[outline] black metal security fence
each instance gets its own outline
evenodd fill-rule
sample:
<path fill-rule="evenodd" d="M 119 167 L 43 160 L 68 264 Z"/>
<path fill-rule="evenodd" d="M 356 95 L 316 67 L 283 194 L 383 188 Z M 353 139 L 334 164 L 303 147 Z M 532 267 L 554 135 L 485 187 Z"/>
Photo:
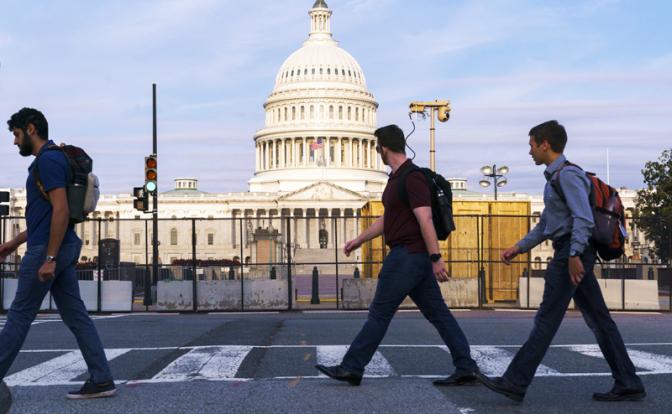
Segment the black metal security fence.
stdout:
<path fill-rule="evenodd" d="M 388 249 L 381 238 L 369 241 L 347 257 L 343 252 L 343 246 L 376 218 L 355 214 L 339 216 L 319 211 L 314 215 L 282 214 L 265 216 L 245 214 L 234 218 L 164 218 L 159 220 L 157 239 L 159 244 L 158 271 L 153 273 L 151 218 L 122 219 L 101 215 L 76 226 L 76 232 L 82 240 L 82 250 L 77 270 L 82 297 L 88 309 L 95 312 L 292 310 L 301 309 L 366 309 L 373 298 L 379 272 Z M 452 279 L 440 285 L 445 299 L 450 307 L 473 308 L 494 307 L 537 308 L 541 300 L 544 271 L 553 254 L 551 243 L 544 243 L 509 266 L 502 264 L 499 258 L 502 250 L 512 245 L 538 222 L 538 216 L 504 215 L 458 215 L 456 219 L 457 229 L 440 248 Z M 660 249 L 632 224 L 625 256 L 617 261 L 596 264 L 595 271 L 609 308 L 619 310 L 672 311 L 672 270 L 669 259 L 672 248 Z M 16 291 L 20 260 L 26 250 L 24 246 L 0 265 L 0 312 L 8 309 Z M 2 217 L 0 221 L 0 241 L 9 240 L 25 228 L 21 217 Z M 46 297 L 42 309 L 56 309 L 50 298 Z M 672 227 L 661 220 L 660 228 L 672 235 Z M 401 306 L 414 306 L 410 299 Z"/>

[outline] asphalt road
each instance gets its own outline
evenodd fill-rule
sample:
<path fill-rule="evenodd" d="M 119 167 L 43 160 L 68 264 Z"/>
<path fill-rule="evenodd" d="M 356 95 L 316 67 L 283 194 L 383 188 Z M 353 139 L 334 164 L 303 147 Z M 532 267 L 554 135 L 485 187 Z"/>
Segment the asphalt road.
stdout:
<path fill-rule="evenodd" d="M 612 382 L 607 364 L 599 355 L 593 336 L 577 312 L 568 314 L 522 404 L 514 403 L 480 386 L 457 388 L 439 388 L 432 385 L 432 379 L 449 375 L 453 369 L 450 357 L 433 327 L 416 311 L 397 314 L 380 349 L 367 369 L 366 377 L 360 387 L 354 387 L 321 377 L 312 366 L 317 362 L 337 362 L 364 322 L 366 312 L 265 313 L 256 314 L 141 314 L 96 316 L 96 324 L 101 334 L 119 390 L 119 395 L 111 399 L 92 401 L 67 401 L 64 393 L 80 386 L 86 375 L 74 338 L 60 320 L 52 315 L 40 316 L 32 328 L 23 349 L 6 378 L 13 392 L 14 402 L 11 413 L 170 413 L 195 412 L 314 413 L 327 412 L 406 413 L 410 412 L 479 413 L 672 413 L 672 314 L 614 314 L 615 318 L 647 388 L 648 398 L 642 403 L 599 403 L 591 400 L 592 392 L 610 389 Z M 472 345 L 472 353 L 484 372 L 497 375 L 529 334 L 534 313 L 523 311 L 462 311 L 454 312 Z"/>

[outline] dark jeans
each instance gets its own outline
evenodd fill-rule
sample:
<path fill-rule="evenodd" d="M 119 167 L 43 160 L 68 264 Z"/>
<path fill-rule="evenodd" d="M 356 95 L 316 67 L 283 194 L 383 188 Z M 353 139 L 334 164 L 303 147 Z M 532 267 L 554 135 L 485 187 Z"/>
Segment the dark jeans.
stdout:
<path fill-rule="evenodd" d="M 570 237 L 565 237 L 553 244 L 555 254 L 545 273 L 545 284 L 542 302 L 535 317 L 534 326 L 529 337 L 512 361 L 504 375 L 505 379 L 523 392 L 532 381 L 533 377 L 562 321 L 570 301 L 573 298 L 577 307 L 582 313 L 584 320 L 593 333 L 605 358 L 611 369 L 617 389 L 644 388 L 640 379 L 636 374 L 635 368 L 629 357 L 621 335 L 609 312 L 593 270 L 596 259 L 596 251 L 592 244 L 587 247 L 581 257 L 584 268 L 584 277 L 577 288 L 571 283 L 568 264 L 570 245 Z"/>
<path fill-rule="evenodd" d="M 56 276 L 49 282 L 40 282 L 37 274 L 46 257 L 46 245 L 29 246 L 21 263 L 18 279 L 18 286 L 15 298 L 7 315 L 7 321 L 0 334 L 0 379 L 4 378 L 22 346 L 31 325 L 46 294 L 50 291 L 63 320 L 75 336 L 88 368 L 91 379 L 96 383 L 110 381 L 112 377 L 104 351 L 96 329 L 81 299 L 75 268 L 81 249 L 81 242 L 62 245 L 57 256 Z"/>
<path fill-rule="evenodd" d="M 380 273 L 376 291 L 373 301 L 369 308 L 368 318 L 364 326 L 351 345 L 342 362 L 343 369 L 362 376 L 365 367 L 370 361 L 382 340 L 393 317 L 402 301 L 408 296 L 414 301 L 426 319 L 433 324 L 450 350 L 456 370 L 462 372 L 478 370 L 475 361 L 471 358 L 469 344 L 464 334 L 446 305 L 432 270 L 432 265 L 426 253 L 411 254 L 403 246 L 393 248 L 385 259 Z"/>

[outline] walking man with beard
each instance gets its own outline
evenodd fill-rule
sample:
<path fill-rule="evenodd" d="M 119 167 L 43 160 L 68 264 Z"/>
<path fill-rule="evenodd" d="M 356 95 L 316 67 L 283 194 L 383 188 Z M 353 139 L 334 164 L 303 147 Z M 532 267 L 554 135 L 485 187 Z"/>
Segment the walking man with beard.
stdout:
<path fill-rule="evenodd" d="M 40 111 L 30 108 L 24 108 L 12 115 L 7 123 L 22 156 L 35 156 L 30 166 L 26 187 L 27 202 L 26 213 L 27 230 L 0 246 L 0 263 L 23 243 L 27 243 L 27 248 L 20 265 L 16 295 L 8 312 L 6 324 L 0 333 L 0 379 L 5 377 L 17 355 L 46 294 L 50 292 L 65 323 L 75 336 L 91 376 L 79 390 L 69 392 L 66 396 L 70 399 L 85 399 L 114 396 L 116 391 L 104 350 L 95 327 L 81 299 L 75 267 L 78 260 L 82 244 L 69 223 L 69 210 L 66 190 L 68 183 L 69 165 L 65 155 L 60 151 L 53 149 L 56 144 L 48 139 L 48 122 Z M 39 171 L 39 182 L 35 172 L 36 167 Z"/>
<path fill-rule="evenodd" d="M 370 306 L 367 321 L 349 348 L 340 365 L 334 366 L 315 365 L 317 369 L 331 378 L 357 385 L 361 383 L 365 368 L 378 348 L 395 313 L 404 299 L 408 296 L 414 301 L 426 319 L 433 324 L 449 349 L 456 369 L 452 375 L 445 379 L 434 381 L 436 385 L 456 386 L 475 383 L 478 367 L 470 355 L 470 349 L 467 339 L 443 299 L 438 283 L 447 281 L 449 277 L 440 254 L 436 232 L 432 221 L 431 192 L 425 176 L 406 156 L 405 149 L 406 143 L 403 131 L 395 124 L 377 129 L 374 134 L 377 138 L 376 150 L 380 155 L 384 164 L 391 167 L 391 174 L 383 194 L 384 215 L 378 219 L 355 239 L 345 243 L 344 251 L 347 256 L 367 241 L 384 234 L 386 243 L 391 249 L 383 263 L 373 301 Z M 404 176 L 408 203 L 401 199 L 399 186 Z"/>
<path fill-rule="evenodd" d="M 478 373 L 479 380 L 490 389 L 516 401 L 522 401 L 535 373 L 562 321 L 569 303 L 572 298 L 587 324 L 594 334 L 602 352 L 611 369 L 615 383 L 612 389 L 605 393 L 594 393 L 592 398 L 598 401 L 635 401 L 643 399 L 646 394 L 617 327 L 610 315 L 593 271 L 596 258 L 596 247 L 590 236 L 595 224 L 590 199 L 591 183 L 585 172 L 573 164 L 568 163 L 563 153 L 567 140 L 565 128 L 555 120 L 533 127 L 529 133 L 530 154 L 536 165 L 546 165 L 544 199 L 545 208 L 538 224 L 522 240 L 502 253 L 501 260 L 508 265 L 518 254 L 527 252 L 545 240 L 552 239 L 555 253 L 545 273 L 543 300 L 535 317 L 534 326 L 527 341 L 517 353 L 502 377 L 490 378 Z"/>

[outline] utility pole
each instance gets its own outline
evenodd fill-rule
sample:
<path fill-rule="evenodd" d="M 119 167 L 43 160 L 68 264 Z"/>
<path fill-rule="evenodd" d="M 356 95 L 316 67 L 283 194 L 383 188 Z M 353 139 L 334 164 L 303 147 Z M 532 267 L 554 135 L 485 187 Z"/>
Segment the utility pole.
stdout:
<path fill-rule="evenodd" d="M 412 113 L 422 114 L 422 116 L 427 116 L 426 112 L 429 108 L 431 121 L 430 128 L 430 168 L 432 171 L 436 171 L 435 160 L 435 117 L 441 122 L 445 122 L 449 119 L 451 107 L 449 100 L 436 100 L 427 102 L 417 101 L 411 102 L 409 106 L 409 112 Z"/>
<path fill-rule="evenodd" d="M 153 280 L 153 286 L 157 285 L 159 273 L 159 264 L 158 235 L 158 178 L 157 180 L 157 187 L 153 193 L 152 219 L 153 223 L 153 236 L 152 240 L 153 248 L 152 268 Z M 152 84 L 153 102 L 153 155 L 156 156 L 158 152 L 157 145 L 157 113 L 156 90 L 156 84 Z"/>

